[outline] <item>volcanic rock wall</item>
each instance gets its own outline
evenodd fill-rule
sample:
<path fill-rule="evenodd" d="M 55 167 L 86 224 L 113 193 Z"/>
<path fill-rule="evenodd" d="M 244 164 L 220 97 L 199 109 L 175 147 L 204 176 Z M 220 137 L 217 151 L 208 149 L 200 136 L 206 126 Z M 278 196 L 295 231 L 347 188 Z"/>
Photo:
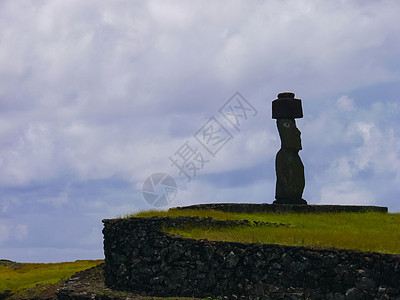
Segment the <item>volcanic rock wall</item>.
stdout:
<path fill-rule="evenodd" d="M 372 206 L 339 205 L 298 205 L 282 204 L 252 203 L 209 203 L 207 204 L 200 204 L 171 208 L 175 210 L 197 210 L 201 209 L 206 210 L 217 210 L 234 213 L 258 213 L 262 212 L 273 213 L 324 213 L 359 212 L 357 213 L 366 212 L 373 212 L 388 213 L 388 207 Z"/>
<path fill-rule="evenodd" d="M 375 298 L 388 299 L 400 294 L 400 257 L 396 255 L 368 253 L 346 250 L 319 250 L 302 247 L 256 244 L 249 244 L 188 239 L 169 235 L 163 232 L 162 228 L 175 227 L 181 228 L 192 226 L 207 228 L 211 226 L 254 225 L 246 221 L 217 221 L 210 218 L 187 217 L 173 218 L 139 218 L 104 220 L 105 284 L 113 289 L 129 291 L 142 295 L 163 296 L 224 297 L 228 299 L 272 299 L 288 296 L 300 299 L 330 299 L 371 299 Z M 279 226 L 279 224 L 264 224 L 258 226 Z"/>

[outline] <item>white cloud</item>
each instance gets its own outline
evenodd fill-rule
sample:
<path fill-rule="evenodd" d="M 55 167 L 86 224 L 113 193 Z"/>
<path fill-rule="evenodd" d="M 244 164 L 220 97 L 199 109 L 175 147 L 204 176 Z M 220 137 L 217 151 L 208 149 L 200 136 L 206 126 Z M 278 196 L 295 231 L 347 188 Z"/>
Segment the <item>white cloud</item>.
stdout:
<path fill-rule="evenodd" d="M 2 213 L 15 217 L 12 226 L 17 226 L 20 208 L 33 214 L 43 208 L 53 212 L 59 207 L 68 208 L 82 199 L 79 222 L 86 224 L 84 217 L 92 208 L 99 215 L 123 214 L 124 210 L 146 208 L 147 203 L 138 196 L 145 177 L 157 172 L 173 173 L 169 157 L 204 124 L 235 91 L 241 92 L 258 110 L 257 117 L 250 121 L 204 170 L 202 176 L 184 190 L 183 196 L 206 201 L 243 198 L 273 200 L 273 161 L 280 144 L 275 126 L 270 114 L 270 103 L 279 92 L 290 90 L 303 99 L 304 119 L 297 121 L 302 133 L 303 149 L 300 153 L 306 168 L 306 194 L 317 198 L 307 200 L 314 202 L 342 199 L 356 204 L 362 197 L 368 202 L 385 204 L 379 194 L 397 194 L 400 178 L 397 90 L 377 97 L 390 82 L 393 90 L 400 77 L 398 58 L 400 47 L 398 14 L 400 3 L 396 1 L 377 2 L 268 1 L 221 1 L 143 1 L 50 1 L 0 1 L 0 135 L 0 196 L 4 199 L 18 199 L 18 210 L 13 202 L 1 201 Z M 102 181 L 107 182 L 129 182 L 134 190 L 107 187 L 95 196 L 96 188 L 88 188 L 85 195 L 80 186 Z M 241 170 L 259 172 L 267 182 L 234 186 Z M 222 191 L 206 177 L 221 175 L 232 176 Z M 358 91 L 375 91 L 374 95 L 357 96 Z M 36 234 L 31 224 L 27 224 L 30 236 Z M 270 170 L 259 170 L 266 164 L 272 165 Z M 10 233 L 3 227 L 3 238 Z M 376 186 L 375 181 L 384 182 L 384 186 Z M 262 195 L 264 187 L 270 196 Z"/>
<path fill-rule="evenodd" d="M 5 243 L 9 243 L 16 240 L 21 241 L 25 239 L 28 235 L 28 226 L 24 224 L 19 224 L 20 223 L 13 225 L 14 224 L 9 225 L 5 224 L 0 224 L 0 244 Z"/>
<path fill-rule="evenodd" d="M 4 214 L 7 214 L 14 210 L 19 206 L 21 205 L 21 202 L 16 196 L 12 195 L 8 195 L 10 196 L 6 196 L 2 197 L 1 202 L 1 208 L 0 212 Z"/>
<path fill-rule="evenodd" d="M 393 190 L 397 190 L 400 176 L 399 170 L 400 164 L 400 144 L 399 139 L 395 132 L 398 125 L 394 119 L 382 121 L 388 114 L 396 116 L 398 109 L 390 103 L 373 103 L 365 106 L 357 105 L 354 100 L 346 96 L 340 96 L 336 103 L 336 107 L 329 104 L 326 108 L 328 112 L 324 115 L 324 119 L 311 120 L 306 126 L 304 133 L 309 143 L 307 149 L 314 148 L 314 152 L 309 153 L 304 151 L 305 156 L 314 156 L 313 164 L 317 160 L 321 160 L 316 164 L 326 164 L 326 170 L 317 170 L 311 165 L 312 169 L 319 174 L 313 174 L 319 181 L 321 192 L 321 203 L 328 204 L 331 198 L 332 203 L 348 204 L 379 203 L 384 206 L 389 203 L 385 196 L 387 186 L 377 187 L 378 182 L 385 182 L 385 185 L 391 185 Z M 317 188 L 318 184 L 312 187 Z"/>
<path fill-rule="evenodd" d="M 344 95 L 340 97 L 339 97 L 337 101 L 337 105 L 339 109 L 346 111 L 353 111 L 354 109 L 354 99 L 347 97 L 349 96 Z"/>
<path fill-rule="evenodd" d="M 274 192 L 275 188 L 274 183 L 269 181 L 265 182 L 261 180 L 255 181 L 249 185 L 233 187 L 230 186 L 226 187 L 216 186 L 209 182 L 196 179 L 187 184 L 187 186 L 182 188 L 182 185 L 177 185 L 180 187 L 176 199 L 169 205 L 172 207 L 206 203 L 221 203 L 225 202 L 242 203 L 272 203 L 274 200 Z"/>
<path fill-rule="evenodd" d="M 23 240 L 27 237 L 29 232 L 28 227 L 27 225 L 21 224 L 17 224 L 14 229 L 15 239 L 19 240 Z"/>
<path fill-rule="evenodd" d="M 68 203 L 69 201 L 69 196 L 67 191 L 62 191 L 58 196 L 54 197 L 42 198 L 37 201 L 40 203 L 44 203 L 49 204 L 59 209 L 63 207 L 62 206 Z"/>
<path fill-rule="evenodd" d="M 372 168 L 378 174 L 386 173 L 387 174 L 395 174 L 392 179 L 398 184 L 400 184 L 400 142 L 394 133 L 394 128 L 381 129 L 373 128 L 370 131 L 370 128 L 364 129 L 362 133 L 365 143 L 355 151 L 355 161 L 358 168 L 362 170 L 368 167 Z"/>
<path fill-rule="evenodd" d="M 6 225 L 0 224 L 0 244 L 6 242 L 9 238 L 10 231 L 8 226 Z"/>
<path fill-rule="evenodd" d="M 100 226 L 96 226 L 98 227 L 93 227 L 90 232 L 78 238 L 79 243 L 83 245 L 90 246 L 94 247 L 93 246 L 97 247 L 102 244 L 103 240 L 103 238 Z"/>
<path fill-rule="evenodd" d="M 359 186 L 354 182 L 344 181 L 337 186 L 327 187 L 322 189 L 321 194 L 321 200 L 318 204 L 341 205 L 377 205 L 376 201 L 370 191 L 366 190 Z"/>
<path fill-rule="evenodd" d="M 11 144 L 13 147 L 6 148 L 0 152 L 2 157 L 1 163 L 2 171 L 0 174 L 1 181 L 6 184 L 12 185 L 15 184 L 25 184 L 29 182 L 29 180 L 41 178 L 42 179 L 47 179 L 55 175 L 57 171 L 57 163 L 54 159 L 54 146 L 51 135 L 51 131 L 46 125 L 40 124 L 29 124 L 22 135 L 16 138 L 15 141 Z"/>

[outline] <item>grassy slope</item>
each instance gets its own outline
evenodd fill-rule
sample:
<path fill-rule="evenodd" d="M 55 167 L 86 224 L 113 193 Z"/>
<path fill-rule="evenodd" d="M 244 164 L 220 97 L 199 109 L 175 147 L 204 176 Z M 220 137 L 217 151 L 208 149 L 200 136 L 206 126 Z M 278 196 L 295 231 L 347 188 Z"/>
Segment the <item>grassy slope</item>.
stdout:
<path fill-rule="evenodd" d="M 31 296 L 36 293 L 39 294 L 58 282 L 67 279 L 77 272 L 90 268 L 103 262 L 102 260 L 79 260 L 74 262 L 54 263 L 49 264 L 33 263 L 26 263 L 20 264 L 14 263 L 0 262 L 0 292 L 4 292 L 6 290 L 11 290 L 14 295 L 13 298 L 20 298 L 27 294 Z"/>
<path fill-rule="evenodd" d="M 162 216 L 169 216 L 174 217 L 182 215 L 206 217 L 210 216 L 216 219 L 246 219 L 252 221 L 258 221 L 291 224 L 287 227 L 237 227 L 225 229 L 216 229 L 204 230 L 196 228 L 184 230 L 168 229 L 169 233 L 191 238 L 225 241 L 232 241 L 248 243 L 258 243 L 329 248 L 329 247 L 396 254 L 400 254 L 400 214 L 368 213 L 296 214 L 284 214 L 262 213 L 250 214 L 226 213 L 218 211 L 208 211 L 202 210 L 185 211 L 172 210 L 168 211 L 154 211 L 142 212 L 133 216 L 139 217 Z"/>

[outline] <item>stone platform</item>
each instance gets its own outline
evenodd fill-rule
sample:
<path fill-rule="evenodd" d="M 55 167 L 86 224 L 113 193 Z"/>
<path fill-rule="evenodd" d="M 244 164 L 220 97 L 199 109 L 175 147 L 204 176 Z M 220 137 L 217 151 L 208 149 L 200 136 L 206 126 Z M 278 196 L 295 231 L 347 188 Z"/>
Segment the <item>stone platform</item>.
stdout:
<path fill-rule="evenodd" d="M 190 239 L 171 235 L 164 231 L 169 228 L 219 227 L 225 222 L 235 222 L 231 220 L 226 221 L 195 217 L 153 217 L 151 218 L 134 218 L 103 220 L 104 247 L 105 259 L 104 274 L 105 286 L 113 290 L 126 291 L 143 296 L 160 297 L 190 297 L 234 300 L 245 299 L 400 299 L 400 256 L 396 255 L 345 250 L 287 246 L 268 244 L 228 242 Z M 120 298 L 111 298 L 102 296 L 98 299 L 128 299 L 128 297 Z M 268 223 L 256 226 L 273 226 Z M 86 299 L 79 297 L 74 300 Z M 58 298 L 61 300 L 72 298 Z"/>
<path fill-rule="evenodd" d="M 277 204 L 265 204 L 243 203 L 211 203 L 209 204 L 202 204 L 186 206 L 172 208 L 170 209 L 183 210 L 197 209 L 212 210 L 216 210 L 235 213 L 253 213 L 260 212 L 283 213 L 336 213 L 347 212 L 352 213 L 357 212 L 361 213 L 368 212 L 375 212 L 388 213 L 388 207 L 370 206 L 337 205 L 299 205 Z"/>

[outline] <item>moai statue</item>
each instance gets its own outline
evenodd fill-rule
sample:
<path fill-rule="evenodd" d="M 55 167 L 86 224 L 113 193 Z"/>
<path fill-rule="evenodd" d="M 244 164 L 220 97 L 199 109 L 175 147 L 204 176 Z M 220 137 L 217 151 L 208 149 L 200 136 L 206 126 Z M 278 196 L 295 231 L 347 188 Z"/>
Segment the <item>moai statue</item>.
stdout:
<path fill-rule="evenodd" d="M 277 99 L 272 102 L 272 118 L 277 120 L 277 125 L 279 134 L 281 141 L 281 148 L 277 153 L 275 162 L 277 179 L 276 184 L 276 191 L 274 204 L 293 204 L 297 205 L 308 203 L 302 197 L 303 190 L 305 185 L 304 166 L 298 153 L 302 149 L 300 135 L 302 134 L 296 126 L 295 118 L 303 118 L 301 100 L 294 98 L 294 93 L 286 92 L 279 94 Z"/>

